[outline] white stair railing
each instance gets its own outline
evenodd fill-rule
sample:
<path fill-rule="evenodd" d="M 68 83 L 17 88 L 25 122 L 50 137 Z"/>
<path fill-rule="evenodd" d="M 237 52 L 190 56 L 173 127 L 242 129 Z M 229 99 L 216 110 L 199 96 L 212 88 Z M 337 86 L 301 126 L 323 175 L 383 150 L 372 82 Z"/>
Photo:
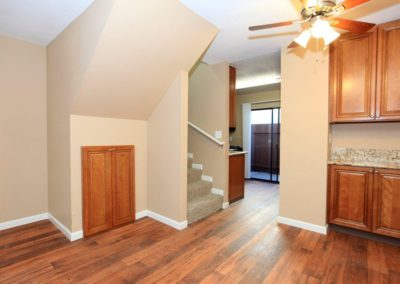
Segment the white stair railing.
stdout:
<path fill-rule="evenodd" d="M 205 131 L 199 127 L 194 124 L 190 122 L 188 122 L 188 125 L 192 128 L 200 133 L 215 143 L 222 147 L 224 146 L 225 142 L 221 141 L 218 139 L 209 134 Z"/>

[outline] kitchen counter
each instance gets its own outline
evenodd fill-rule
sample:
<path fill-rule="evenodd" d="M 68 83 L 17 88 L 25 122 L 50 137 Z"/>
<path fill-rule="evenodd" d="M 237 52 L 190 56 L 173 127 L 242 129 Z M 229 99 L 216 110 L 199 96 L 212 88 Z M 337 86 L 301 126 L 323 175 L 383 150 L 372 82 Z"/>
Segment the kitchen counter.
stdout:
<path fill-rule="evenodd" d="M 388 150 L 366 149 L 337 148 L 332 150 L 330 161 L 329 159 L 328 164 L 337 165 L 355 166 L 364 167 L 369 167 L 391 169 L 400 169 L 400 150 Z"/>
<path fill-rule="evenodd" d="M 249 153 L 245 151 L 229 151 L 229 156 L 244 155 Z"/>

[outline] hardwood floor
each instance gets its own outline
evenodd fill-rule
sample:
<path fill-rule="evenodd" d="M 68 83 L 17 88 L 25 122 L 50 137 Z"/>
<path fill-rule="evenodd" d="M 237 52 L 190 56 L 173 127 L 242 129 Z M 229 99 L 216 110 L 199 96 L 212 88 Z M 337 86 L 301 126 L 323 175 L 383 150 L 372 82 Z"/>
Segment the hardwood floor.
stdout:
<path fill-rule="evenodd" d="M 283 225 L 279 225 L 274 221 L 278 210 L 278 186 L 253 181 L 246 184 L 246 198 L 234 204 L 228 209 L 217 213 L 205 220 L 193 224 L 188 229 L 179 232 L 154 220 L 146 218 L 128 226 L 119 228 L 87 239 L 71 243 L 47 221 L 40 222 L 21 227 L 0 232 L 0 283 L 191 283 L 400 283 L 400 248 L 393 246 L 336 232 L 332 232 L 325 236 Z"/>

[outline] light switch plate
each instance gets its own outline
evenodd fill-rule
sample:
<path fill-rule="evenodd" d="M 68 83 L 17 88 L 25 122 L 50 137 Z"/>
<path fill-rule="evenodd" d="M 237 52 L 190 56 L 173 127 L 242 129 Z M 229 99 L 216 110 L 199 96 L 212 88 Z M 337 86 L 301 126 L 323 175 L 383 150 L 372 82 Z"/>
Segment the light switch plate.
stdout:
<path fill-rule="evenodd" d="M 217 139 L 222 139 L 222 131 L 215 131 L 214 137 Z"/>

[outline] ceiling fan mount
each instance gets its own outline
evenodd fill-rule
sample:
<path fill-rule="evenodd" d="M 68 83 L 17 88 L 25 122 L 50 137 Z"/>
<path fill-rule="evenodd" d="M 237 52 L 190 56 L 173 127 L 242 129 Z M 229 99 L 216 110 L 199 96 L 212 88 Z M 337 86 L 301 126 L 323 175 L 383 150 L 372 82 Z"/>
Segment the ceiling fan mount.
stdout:
<path fill-rule="evenodd" d="M 336 5 L 336 1 L 334 0 L 323 0 L 325 1 L 320 1 L 317 5 L 308 7 L 305 6 L 301 11 L 301 15 L 303 19 L 304 20 L 305 20 L 318 16 L 329 17 L 339 13 L 343 11 L 344 10 L 342 5 Z"/>
<path fill-rule="evenodd" d="M 297 23 L 309 23 L 308 27 L 288 46 L 291 48 L 299 45 L 306 48 L 311 37 L 316 38 L 322 38 L 327 46 L 341 35 L 333 29 L 336 28 L 356 33 L 362 33 L 367 32 L 375 26 L 375 24 L 368 23 L 340 18 L 336 17 L 343 12 L 369 2 L 371 0 L 346 0 L 342 1 L 330 0 L 298 0 L 304 5 L 300 13 L 302 19 L 293 21 L 289 21 L 263 25 L 253 26 L 249 27 L 249 31 L 253 31 L 288 26 Z"/>

